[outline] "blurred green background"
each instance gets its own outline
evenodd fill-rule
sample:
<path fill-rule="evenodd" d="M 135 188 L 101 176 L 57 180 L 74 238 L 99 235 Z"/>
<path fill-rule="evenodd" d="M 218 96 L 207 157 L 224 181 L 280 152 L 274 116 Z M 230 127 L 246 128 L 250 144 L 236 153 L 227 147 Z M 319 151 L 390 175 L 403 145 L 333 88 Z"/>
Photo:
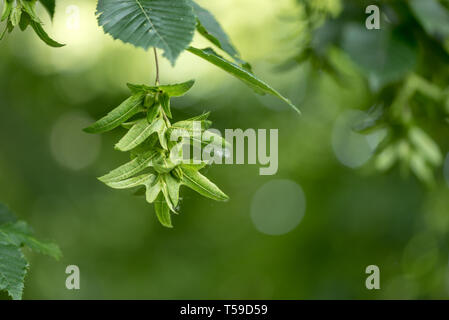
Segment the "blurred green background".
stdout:
<path fill-rule="evenodd" d="M 442 167 L 435 169 L 436 185 L 429 189 L 412 175 L 403 175 L 395 168 L 384 174 L 375 171 L 370 161 L 377 140 L 351 131 L 347 123 L 355 113 L 367 111 L 373 105 L 373 87 L 368 75 L 341 49 L 333 46 L 326 55 L 346 80 L 341 81 L 308 62 L 278 70 L 298 49 L 299 39 L 305 32 L 301 1 L 285 0 L 280 1 L 258 0 L 198 1 L 216 15 L 245 59 L 252 63 L 255 73 L 289 97 L 302 111 L 301 117 L 273 98 L 257 96 L 233 77 L 185 52 L 173 68 L 163 59 L 161 69 L 161 83 L 197 80 L 190 94 L 172 101 L 175 119 L 187 118 L 211 110 L 215 128 L 254 128 L 279 129 L 279 170 L 275 176 L 260 176 L 257 165 L 214 165 L 206 172 L 232 199 L 227 203 L 215 203 L 183 188 L 181 215 L 174 217 L 174 229 L 163 228 L 158 222 L 150 205 L 130 192 L 111 190 L 94 178 L 124 163 L 127 155 L 114 150 L 113 145 L 124 131 L 119 130 L 99 136 L 84 134 L 81 129 L 119 104 L 127 95 L 126 82 L 150 84 L 154 81 L 154 62 L 151 53 L 112 40 L 96 25 L 94 0 L 58 0 L 54 24 L 46 20 L 46 28 L 55 39 L 68 45 L 60 49 L 47 48 L 30 30 L 24 33 L 16 31 L 0 43 L 0 200 L 33 226 L 38 237 L 59 243 L 64 255 L 60 262 L 26 251 L 32 265 L 25 283 L 24 299 L 366 299 L 449 298 L 448 242 L 449 222 L 449 192 Z M 70 291 L 65 288 L 65 267 L 73 264 L 79 266 L 81 273 L 81 290 Z M 448 132 L 444 122 L 436 120 L 431 135 L 439 143 L 444 156 L 449 151 Z M 365 268 L 373 264 L 380 267 L 381 290 L 367 290 Z M 449 69 L 436 63 L 425 65 L 426 75 L 439 74 L 438 85 L 448 86 Z M 344 4 L 337 1 L 320 0 L 323 9 L 341 17 Z M 410 30 L 417 27 L 417 19 L 402 23 L 411 44 L 416 40 Z M 433 47 L 416 44 L 418 58 Z M 366 16 L 362 10 L 355 19 L 363 29 Z M 365 1 L 348 1 L 362 9 Z M 206 46 L 202 39 L 195 39 L 197 46 Z M 267 206 L 258 205 L 261 199 L 268 199 Z M 79 11 L 79 21 L 73 19 Z"/>

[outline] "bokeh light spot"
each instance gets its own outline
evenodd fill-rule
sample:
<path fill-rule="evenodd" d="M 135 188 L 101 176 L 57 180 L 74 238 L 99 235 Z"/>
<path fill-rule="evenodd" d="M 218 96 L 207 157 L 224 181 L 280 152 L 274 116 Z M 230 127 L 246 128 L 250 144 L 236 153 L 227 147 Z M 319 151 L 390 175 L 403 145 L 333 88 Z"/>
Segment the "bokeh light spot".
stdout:
<path fill-rule="evenodd" d="M 359 133 L 354 130 L 353 126 L 357 123 L 369 118 L 369 115 L 359 110 L 348 110 L 338 117 L 335 122 L 332 134 L 332 146 L 337 159 L 344 165 L 351 168 L 358 168 L 365 164 L 372 156 L 373 152 L 379 143 L 385 136 L 385 132 L 379 131 L 369 135 Z"/>
<path fill-rule="evenodd" d="M 252 220 L 256 229 L 263 233 L 271 235 L 281 235 L 289 232 L 299 225 L 304 215 L 306 207 L 306 199 L 302 189 L 296 182 L 289 180 L 272 180 L 258 189 L 252 200 L 251 213 Z"/>

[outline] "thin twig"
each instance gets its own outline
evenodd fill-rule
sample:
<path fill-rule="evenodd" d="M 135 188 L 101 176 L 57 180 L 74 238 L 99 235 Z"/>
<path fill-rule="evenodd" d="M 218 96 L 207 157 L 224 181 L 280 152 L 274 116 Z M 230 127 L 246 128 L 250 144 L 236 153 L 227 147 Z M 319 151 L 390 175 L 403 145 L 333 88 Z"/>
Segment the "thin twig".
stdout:
<path fill-rule="evenodd" d="M 156 75 L 155 84 L 158 85 L 159 85 L 159 66 L 157 52 L 156 48 L 154 46 L 153 50 L 154 49 L 155 62 L 156 68 Z"/>

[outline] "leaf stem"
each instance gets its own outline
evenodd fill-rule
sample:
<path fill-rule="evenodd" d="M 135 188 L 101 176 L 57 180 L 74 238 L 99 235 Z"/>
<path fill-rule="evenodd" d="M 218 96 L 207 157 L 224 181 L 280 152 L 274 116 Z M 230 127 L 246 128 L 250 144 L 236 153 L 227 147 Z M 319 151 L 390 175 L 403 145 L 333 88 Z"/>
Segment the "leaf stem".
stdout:
<path fill-rule="evenodd" d="M 158 85 L 159 85 L 159 64 L 158 60 L 157 51 L 155 47 L 153 47 L 154 51 L 155 62 L 156 68 L 156 75 L 155 84 Z"/>

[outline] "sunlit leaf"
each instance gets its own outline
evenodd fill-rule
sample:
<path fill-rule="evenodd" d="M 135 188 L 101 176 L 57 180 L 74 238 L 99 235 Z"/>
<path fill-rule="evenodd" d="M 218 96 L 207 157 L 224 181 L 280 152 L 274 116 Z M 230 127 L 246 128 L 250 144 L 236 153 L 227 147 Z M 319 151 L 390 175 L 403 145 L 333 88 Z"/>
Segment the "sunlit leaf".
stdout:
<path fill-rule="evenodd" d="M 142 175 L 124 180 L 113 182 L 106 182 L 105 184 L 112 188 L 117 189 L 122 189 L 133 188 L 142 185 L 146 186 L 147 185 L 151 185 L 157 177 L 153 174 L 144 174 Z"/>
<path fill-rule="evenodd" d="M 133 94 L 144 92 L 145 93 L 155 93 L 162 92 L 166 93 L 171 97 L 178 97 L 183 95 L 191 89 L 195 82 L 194 80 L 191 80 L 181 83 L 167 85 L 149 86 L 143 84 L 139 85 L 128 83 L 127 85 L 129 89 L 133 92 Z"/>
<path fill-rule="evenodd" d="M 116 182 L 129 178 L 137 174 L 149 166 L 152 160 L 153 160 L 158 156 L 158 152 L 154 151 L 154 149 L 140 155 L 129 162 L 125 164 L 105 175 L 97 179 L 105 183 Z"/>
<path fill-rule="evenodd" d="M 232 62 L 225 59 L 217 54 L 213 49 L 209 48 L 203 49 L 199 49 L 190 47 L 186 50 L 206 60 L 239 79 L 252 88 L 256 93 L 264 95 L 265 94 L 270 94 L 277 97 L 282 100 L 299 113 L 301 112 L 290 101 L 273 88 L 258 78 L 253 74 L 240 66 Z"/>
<path fill-rule="evenodd" d="M 225 201 L 230 198 L 220 190 L 217 186 L 204 176 L 197 171 L 187 166 L 182 166 L 183 175 L 183 179 L 182 184 L 190 188 L 204 196 L 218 201 Z"/>
<path fill-rule="evenodd" d="M 156 213 L 156 215 L 161 224 L 166 227 L 170 228 L 174 227 L 172 225 L 169 206 L 168 206 L 162 193 L 160 193 L 157 198 L 154 204 L 154 208 Z"/>
<path fill-rule="evenodd" d="M 144 97 L 144 93 L 139 93 L 128 98 L 116 108 L 110 112 L 104 117 L 99 120 L 92 125 L 84 129 L 85 132 L 92 133 L 100 133 L 109 131 L 117 127 L 124 122 L 136 114 L 141 110 Z"/>
<path fill-rule="evenodd" d="M 436 166 L 438 166 L 442 163 L 443 157 L 440 149 L 433 139 L 428 136 L 424 131 L 417 127 L 412 127 L 409 132 L 409 136 L 411 141 L 419 151 L 422 155 L 424 157 L 431 163 Z"/>
<path fill-rule="evenodd" d="M 247 62 L 241 60 L 239 53 L 231 42 L 228 36 L 219 23 L 211 13 L 193 1 L 192 0 L 192 5 L 198 20 L 197 23 L 197 28 L 198 32 L 215 45 L 224 51 L 235 60 L 238 64 L 250 71 L 251 67 Z"/>
<path fill-rule="evenodd" d="M 449 37 L 449 13 L 445 8 L 439 1 L 435 0 L 411 0 L 407 3 L 409 3 L 413 11 L 417 18 L 428 34 L 437 38 L 442 38 L 444 39 Z"/>
<path fill-rule="evenodd" d="M 126 43 L 130 43 L 137 47 L 141 47 L 147 49 L 150 47 L 156 47 L 164 50 L 164 55 L 173 65 L 181 52 L 189 45 L 192 40 L 196 24 L 194 12 L 188 0 L 99 0 L 97 8 L 98 21 L 99 25 L 103 27 L 104 31 L 109 34 L 115 39 L 119 39 Z"/>
<path fill-rule="evenodd" d="M 116 145 L 115 148 L 121 151 L 128 151 L 134 148 L 146 140 L 152 133 L 159 132 L 161 128 L 165 126 L 165 122 L 161 119 L 159 119 L 150 124 L 146 118 L 137 122 L 126 134 Z"/>

